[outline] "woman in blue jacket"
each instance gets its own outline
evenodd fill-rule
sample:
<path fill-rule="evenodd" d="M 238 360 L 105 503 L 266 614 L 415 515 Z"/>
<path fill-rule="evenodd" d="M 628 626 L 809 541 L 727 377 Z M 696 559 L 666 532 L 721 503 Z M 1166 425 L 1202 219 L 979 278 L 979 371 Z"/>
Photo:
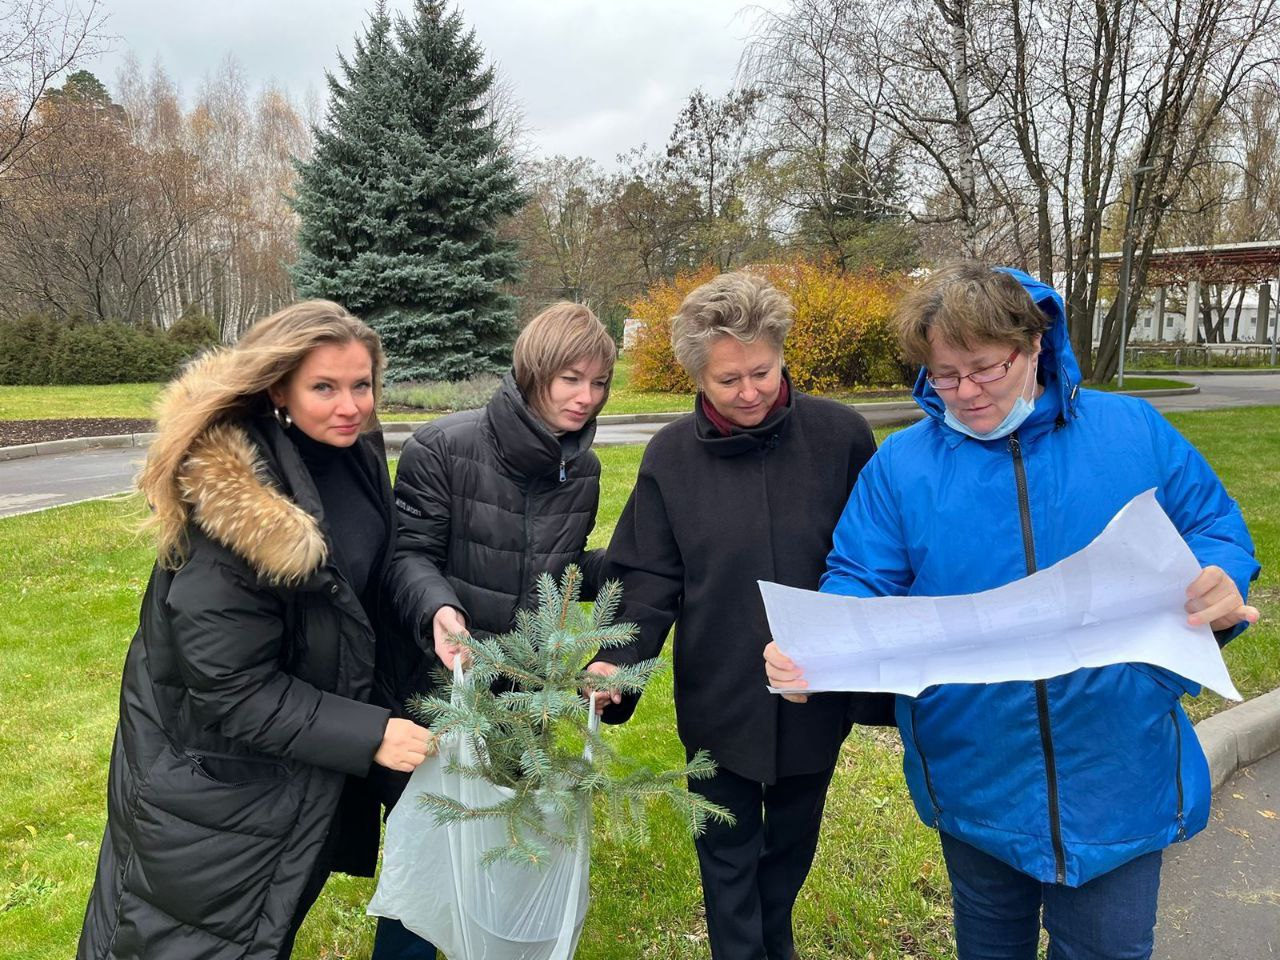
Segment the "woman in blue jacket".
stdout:
<path fill-rule="evenodd" d="M 897 319 L 905 354 L 923 365 L 914 393 L 928 418 L 890 437 L 862 472 L 839 523 L 821 590 L 855 596 L 968 594 L 997 587 L 1048 566 L 1086 546 L 1131 497 L 1151 488 L 1204 569 L 1187 589 L 1190 624 L 1209 623 L 1223 644 L 1259 616 L 1243 599 L 1259 568 L 1240 511 L 1202 456 L 1146 402 L 1079 388 L 1080 372 L 1069 345 L 1062 299 L 1052 288 L 1020 272 L 964 262 L 938 271 L 905 300 Z M 1210 795 L 1207 763 L 1179 699 L 1199 689 L 1169 671 L 1143 664 L 1116 664 L 1033 682 L 939 685 L 897 701 L 906 779 L 920 818 L 939 830 L 952 888 L 960 960 L 1033 960 L 1042 921 L 1050 934 L 1050 960 L 1116 960 L 1151 956 L 1162 848 L 1196 834 L 1207 823 Z M 775 686 L 805 686 L 795 665 L 770 644 L 766 668 Z"/>

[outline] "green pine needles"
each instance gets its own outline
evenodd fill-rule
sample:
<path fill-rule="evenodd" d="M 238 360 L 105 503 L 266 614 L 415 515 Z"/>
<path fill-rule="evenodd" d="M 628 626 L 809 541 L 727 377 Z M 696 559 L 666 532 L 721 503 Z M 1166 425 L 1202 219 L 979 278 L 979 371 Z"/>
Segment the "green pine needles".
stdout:
<path fill-rule="evenodd" d="M 605 584 L 590 609 L 579 603 L 582 572 L 571 564 L 558 583 L 547 573 L 538 578 L 538 609 L 518 612 L 516 629 L 504 635 L 453 638 L 471 655 L 470 679 L 455 692 L 451 680 L 444 680 L 439 694 L 415 697 L 409 708 L 438 735 L 463 736 L 471 748 L 472 762 L 454 761 L 453 769 L 463 777 L 484 780 L 510 791 L 504 800 L 483 808 L 471 808 L 454 798 L 423 793 L 418 801 L 432 811 L 438 824 L 493 818 L 506 821 L 506 844 L 484 852 L 482 864 L 505 861 L 538 865 L 546 859 L 551 845 L 573 845 L 595 797 L 602 801 L 604 833 L 631 844 L 646 839 L 648 805 L 659 800 L 669 803 L 696 837 L 710 820 L 732 823 L 729 812 L 684 788 L 683 780 L 712 777 L 716 765 L 703 750 L 681 769 L 656 771 L 621 756 L 599 733 L 589 730 L 587 702 L 580 690 L 589 686 L 602 693 L 640 694 L 663 661 L 656 659 L 621 667 L 607 679 L 581 669 L 598 650 L 626 645 L 634 637 L 635 625 L 613 623 L 623 593 L 617 581 Z"/>

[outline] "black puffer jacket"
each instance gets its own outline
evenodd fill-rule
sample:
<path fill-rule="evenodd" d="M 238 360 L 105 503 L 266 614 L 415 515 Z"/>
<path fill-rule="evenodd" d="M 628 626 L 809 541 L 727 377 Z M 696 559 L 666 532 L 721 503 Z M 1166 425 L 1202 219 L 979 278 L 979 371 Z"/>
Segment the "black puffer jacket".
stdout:
<path fill-rule="evenodd" d="M 125 660 L 119 721 L 109 771 L 107 827 L 77 955 L 82 960 L 145 958 L 149 960 L 265 960 L 276 957 L 327 834 L 336 825 L 340 836 L 332 867 L 371 875 L 378 847 L 377 801 L 360 802 L 359 786 L 381 741 L 390 711 L 370 704 L 374 673 L 374 630 L 359 599 L 333 565 L 316 490 L 292 443 L 270 417 L 211 428 L 193 447 L 183 475 L 192 512 L 187 559 L 176 572 L 156 566 L 143 600 L 140 624 Z M 380 442 L 362 437 L 356 452 L 384 497 L 388 549 L 394 536 L 390 489 Z"/>
<path fill-rule="evenodd" d="M 558 577 L 568 563 L 577 563 L 584 569 L 584 600 L 594 596 L 603 566 L 603 551 L 585 551 L 586 540 L 594 524 L 599 498 L 600 461 L 589 448 L 595 432 L 594 419 L 577 432 L 556 438 L 531 411 L 509 372 L 485 409 L 457 413 L 420 427 L 403 448 L 394 489 L 400 524 L 395 553 L 388 580 L 393 605 L 408 636 L 399 644 L 395 691 L 382 691 L 380 701 L 400 706 L 409 695 L 430 687 L 429 667 L 436 662 L 431 621 L 441 606 L 450 605 L 462 610 L 472 632 L 502 633 L 512 628 L 517 610 L 536 605 L 535 582 L 543 571 Z"/>
<path fill-rule="evenodd" d="M 802 707 L 767 692 L 762 652 L 771 637 L 757 581 L 764 580 L 815 590 L 832 544 L 832 533 L 859 472 L 874 451 L 874 440 L 865 420 L 848 406 L 791 391 L 789 405 L 758 427 L 721 437 L 698 405 L 693 414 L 667 425 L 653 437 L 645 452 L 634 490 L 620 517 L 608 550 L 608 577 L 622 580 L 623 598 L 618 620 L 637 623 L 640 630 L 634 645 L 602 651 L 599 660 L 623 664 L 658 655 L 674 621 L 674 681 L 678 734 L 689 751 L 706 747 L 718 764 L 748 779 L 771 784 L 779 777 L 816 772 L 832 766 L 851 722 L 892 724 L 892 698 L 886 695 L 818 694 Z M 604 711 L 605 722 L 625 721 L 636 703 L 631 698 Z"/>

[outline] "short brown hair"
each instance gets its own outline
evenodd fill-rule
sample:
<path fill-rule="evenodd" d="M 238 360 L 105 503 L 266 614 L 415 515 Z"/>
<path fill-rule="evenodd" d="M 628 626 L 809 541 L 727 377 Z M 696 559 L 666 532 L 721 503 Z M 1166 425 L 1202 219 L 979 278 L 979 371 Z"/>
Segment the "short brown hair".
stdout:
<path fill-rule="evenodd" d="M 689 293 L 672 319 L 672 345 L 676 359 L 694 382 L 698 382 L 706 365 L 711 340 L 727 334 L 747 344 L 762 339 L 780 352 L 793 321 L 793 307 L 789 298 L 763 277 L 746 269 L 720 275 Z"/>
<path fill-rule="evenodd" d="M 560 301 L 546 308 L 529 321 L 516 340 L 513 351 L 513 373 L 517 385 L 527 401 L 536 402 L 543 397 L 557 374 L 583 360 L 597 360 L 606 367 L 610 384 L 617 355 L 616 345 L 606 329 L 589 308 L 579 303 Z M 605 400 L 609 397 L 606 385 Z"/>
<path fill-rule="evenodd" d="M 1051 326 L 1051 318 L 1039 309 L 1019 281 L 1008 273 L 974 261 L 962 261 L 946 265 L 936 270 L 921 284 L 905 296 L 895 313 L 894 322 L 904 355 L 908 361 L 927 367 L 931 355 L 930 332 L 934 330 L 945 341 L 967 350 L 978 344 L 997 343 L 1030 352 L 1037 337 Z"/>

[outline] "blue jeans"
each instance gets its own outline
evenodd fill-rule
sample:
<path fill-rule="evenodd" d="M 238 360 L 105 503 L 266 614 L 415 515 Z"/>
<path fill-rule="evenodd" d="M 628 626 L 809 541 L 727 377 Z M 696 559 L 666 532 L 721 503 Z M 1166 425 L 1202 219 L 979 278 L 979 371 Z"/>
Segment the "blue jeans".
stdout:
<path fill-rule="evenodd" d="M 954 918 L 959 960 L 1035 960 L 1043 909 L 1043 924 L 1050 937 L 1048 960 L 1150 960 L 1158 899 L 1161 851 L 1145 854 L 1076 888 L 1039 881 L 943 832 L 942 847 L 952 885 Z"/>
<path fill-rule="evenodd" d="M 399 921 L 383 917 L 378 919 L 373 950 L 371 960 L 436 960 L 437 952 L 433 945 L 405 928 Z"/>

